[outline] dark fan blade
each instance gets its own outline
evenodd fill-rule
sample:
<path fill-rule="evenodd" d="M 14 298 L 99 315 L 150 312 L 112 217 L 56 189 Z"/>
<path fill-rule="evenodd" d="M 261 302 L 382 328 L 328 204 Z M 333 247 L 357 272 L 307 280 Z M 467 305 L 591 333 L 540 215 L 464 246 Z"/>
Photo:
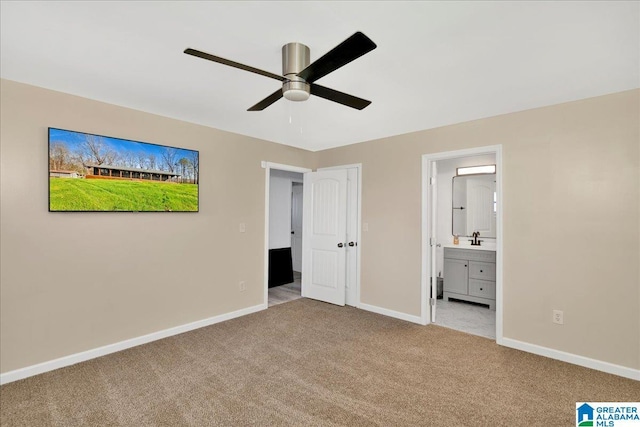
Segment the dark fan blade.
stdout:
<path fill-rule="evenodd" d="M 308 66 L 296 75 L 306 80 L 309 84 L 332 72 L 376 48 L 376 44 L 364 34 L 360 32 L 356 33 L 344 41 L 320 58 Z"/>
<path fill-rule="evenodd" d="M 278 89 L 278 90 L 248 109 L 247 111 L 261 111 L 283 97 L 282 89 Z"/>
<path fill-rule="evenodd" d="M 236 62 L 219 57 L 208 53 L 196 50 L 189 48 L 187 48 L 184 53 L 229 66 L 254 73 L 275 79 L 281 81 L 286 81 L 286 78 L 272 73 L 249 66 Z"/>
<path fill-rule="evenodd" d="M 371 101 L 366 100 L 322 86 L 313 83 L 310 88 L 311 94 L 342 104 L 346 106 L 361 110 L 371 104 Z"/>

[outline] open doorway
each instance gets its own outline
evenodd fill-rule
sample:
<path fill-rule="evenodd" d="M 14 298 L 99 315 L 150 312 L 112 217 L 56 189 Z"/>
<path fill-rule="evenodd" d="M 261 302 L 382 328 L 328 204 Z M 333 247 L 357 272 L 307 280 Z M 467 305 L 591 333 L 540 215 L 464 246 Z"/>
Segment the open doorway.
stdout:
<path fill-rule="evenodd" d="M 303 173 L 276 169 L 271 169 L 269 179 L 269 222 L 268 305 L 269 307 L 301 298 L 302 246 L 302 197 Z"/>
<path fill-rule="evenodd" d="M 426 189 L 423 193 L 423 249 L 426 256 L 423 260 L 423 323 L 431 323 L 500 341 L 502 333 L 502 319 L 501 192 L 501 146 L 495 146 L 428 155 L 423 156 L 423 177 Z M 480 171 L 467 168 L 477 166 L 492 166 L 493 171 Z"/>
<path fill-rule="evenodd" d="M 291 219 L 291 264 L 292 276 L 284 281 L 284 284 L 269 283 L 268 300 L 269 307 L 298 299 L 302 297 L 301 293 L 302 275 L 302 239 L 303 191 L 303 183 L 298 180 L 298 175 L 292 178 L 291 187 L 291 209 L 290 213 Z M 286 216 L 286 206 L 281 211 L 281 217 L 275 216 L 271 216 L 271 221 L 278 221 Z M 269 268 L 284 268 L 288 270 L 288 266 L 272 266 L 270 262 Z"/>
<path fill-rule="evenodd" d="M 298 284 L 302 296 L 340 305 L 359 306 L 360 249 L 361 165 L 357 164 L 323 168 L 315 172 L 305 168 L 267 162 L 261 162 L 266 174 L 265 188 L 264 308 L 269 308 L 269 295 L 288 288 L 290 297 L 298 297 Z M 276 258 L 284 254 L 284 262 L 290 264 L 284 268 L 276 266 Z M 330 245 L 326 248 L 318 248 L 319 243 Z M 276 190 L 281 184 L 286 191 Z M 326 257 L 333 250 L 336 256 Z M 279 279 L 273 276 L 283 274 Z M 272 298 L 272 306 L 277 302 Z M 290 220 L 283 225 L 285 219 Z"/>
<path fill-rule="evenodd" d="M 302 206 L 294 206 L 294 186 L 302 185 L 304 173 L 312 169 L 289 165 L 267 162 L 262 162 L 262 166 L 265 170 L 265 229 L 264 252 L 264 289 L 263 304 L 264 308 L 295 299 L 300 298 L 300 291 L 301 275 L 294 272 L 294 254 L 297 250 L 297 246 L 302 244 L 300 239 L 295 239 L 294 218 L 297 214 L 294 209 L 302 211 Z M 302 271 L 296 258 L 297 272 Z"/>

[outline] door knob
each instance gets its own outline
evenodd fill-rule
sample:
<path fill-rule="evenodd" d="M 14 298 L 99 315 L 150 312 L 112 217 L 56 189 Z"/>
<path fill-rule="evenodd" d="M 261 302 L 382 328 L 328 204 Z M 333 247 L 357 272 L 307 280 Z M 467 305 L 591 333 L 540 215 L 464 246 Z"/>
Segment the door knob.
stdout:
<path fill-rule="evenodd" d="M 352 241 L 348 243 L 348 246 L 352 247 L 356 245 L 356 244 Z"/>
<path fill-rule="evenodd" d="M 342 248 L 344 246 L 343 243 L 339 243 L 337 244 L 338 248 Z"/>

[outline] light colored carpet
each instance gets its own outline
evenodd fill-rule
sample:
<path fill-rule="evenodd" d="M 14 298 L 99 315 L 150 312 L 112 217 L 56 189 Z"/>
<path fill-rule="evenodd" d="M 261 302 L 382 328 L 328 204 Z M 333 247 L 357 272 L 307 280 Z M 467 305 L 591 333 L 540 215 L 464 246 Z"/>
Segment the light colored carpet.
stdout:
<path fill-rule="evenodd" d="M 640 396 L 639 382 L 498 346 L 491 340 L 433 325 L 421 326 L 349 307 L 339 307 L 304 298 L 256 313 L 2 386 L 0 390 L 0 419 L 3 426 L 327 426 L 575 426 L 575 401 L 634 401 Z"/>

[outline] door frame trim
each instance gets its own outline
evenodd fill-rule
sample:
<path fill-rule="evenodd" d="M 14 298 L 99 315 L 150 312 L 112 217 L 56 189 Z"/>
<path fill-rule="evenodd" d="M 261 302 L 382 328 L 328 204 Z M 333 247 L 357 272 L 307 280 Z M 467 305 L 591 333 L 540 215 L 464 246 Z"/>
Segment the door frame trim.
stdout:
<path fill-rule="evenodd" d="M 503 333 L 503 216 L 505 204 L 503 194 L 503 167 L 502 144 L 436 153 L 422 155 L 422 226 L 422 253 L 421 262 L 422 266 L 421 283 L 421 323 L 425 325 L 430 323 L 431 310 L 428 301 L 429 290 L 428 279 L 431 275 L 431 266 L 429 261 L 431 257 L 431 247 L 428 242 L 432 236 L 430 228 L 432 215 L 429 203 L 431 199 L 431 188 L 429 184 L 429 178 L 431 174 L 432 162 L 442 160 L 486 154 L 496 154 L 496 195 L 499 207 L 496 214 L 496 343 L 502 345 L 504 340 Z M 433 295 L 437 295 L 437 280 L 432 285 Z"/>
<path fill-rule="evenodd" d="M 356 301 L 354 307 L 359 308 L 361 307 L 361 250 L 361 235 L 362 229 L 361 225 L 362 211 L 362 163 L 358 163 L 354 164 L 350 164 L 327 167 L 317 168 L 317 171 L 324 170 L 357 168 L 358 181 L 357 204 L 358 207 L 357 220 L 356 242 L 357 240 L 356 253 Z"/>
<path fill-rule="evenodd" d="M 292 196 L 292 200 L 291 211 L 293 213 L 293 193 L 294 183 L 300 184 L 300 187 L 304 188 L 303 185 L 303 180 L 291 179 Z M 294 263 L 294 246 L 293 244 L 294 238 L 291 239 L 292 259 L 292 268 Z M 292 233 L 294 232 L 293 225 L 293 214 L 291 219 L 292 229 Z M 300 247 L 300 258 L 302 258 L 302 247 Z M 301 211 L 300 214 L 301 216 L 300 221 L 302 224 L 302 217 L 303 213 Z M 302 270 L 302 260 L 300 259 L 301 266 L 300 269 L 300 273 Z M 301 246 L 302 244 L 303 236 L 301 239 Z M 301 193 L 302 198 L 304 195 L 304 193 Z M 301 236 L 302 236 L 302 229 L 300 232 Z M 296 271 L 295 269 L 294 267 L 294 271 Z"/>
<path fill-rule="evenodd" d="M 269 228 L 270 220 L 269 216 L 270 186 L 270 174 L 272 169 L 300 173 L 311 172 L 313 169 L 308 168 L 265 161 L 261 161 L 261 167 L 265 169 L 265 208 L 264 239 L 264 246 L 263 250 L 264 254 L 263 269 L 263 298 L 262 309 L 268 309 L 268 287 L 269 265 Z"/>

